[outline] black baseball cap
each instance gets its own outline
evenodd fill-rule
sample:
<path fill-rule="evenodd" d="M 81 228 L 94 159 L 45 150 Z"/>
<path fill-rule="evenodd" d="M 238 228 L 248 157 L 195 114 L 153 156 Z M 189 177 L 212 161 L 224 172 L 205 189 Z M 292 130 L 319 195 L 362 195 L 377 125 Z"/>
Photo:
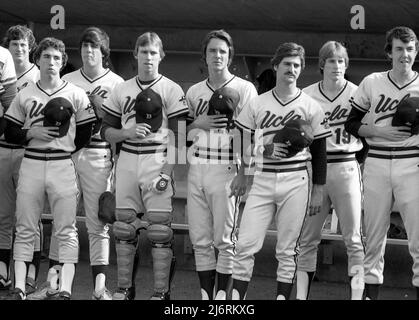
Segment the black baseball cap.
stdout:
<path fill-rule="evenodd" d="M 397 109 L 393 117 L 392 122 L 392 126 L 407 126 L 411 127 L 411 134 L 415 134 L 419 133 L 419 97 L 408 97 L 399 102 Z"/>
<path fill-rule="evenodd" d="M 147 88 L 141 92 L 137 95 L 135 105 L 136 119 L 136 123 L 148 123 L 151 127 L 150 132 L 157 132 L 162 125 L 163 117 L 163 111 L 162 113 L 163 104 L 162 100 L 159 94 L 150 88 Z"/>
<path fill-rule="evenodd" d="M 288 157 L 290 157 L 301 151 L 305 148 L 311 145 L 311 144 L 314 139 L 313 131 L 311 127 L 310 123 L 302 119 L 297 119 L 288 121 L 281 130 L 278 130 L 273 139 L 273 143 L 284 143 L 288 145 Z"/>
<path fill-rule="evenodd" d="M 62 137 L 66 135 L 69 129 L 70 124 L 70 120 L 73 114 L 73 107 L 70 101 L 62 97 L 57 97 L 48 101 L 43 110 L 44 118 L 43 127 L 58 127 L 59 131 L 59 136 L 57 137 Z"/>
<path fill-rule="evenodd" d="M 232 124 L 232 119 L 236 108 L 240 100 L 240 96 L 237 90 L 229 87 L 223 87 L 214 91 L 209 101 L 208 115 L 225 115 L 228 119 L 228 124 Z"/>

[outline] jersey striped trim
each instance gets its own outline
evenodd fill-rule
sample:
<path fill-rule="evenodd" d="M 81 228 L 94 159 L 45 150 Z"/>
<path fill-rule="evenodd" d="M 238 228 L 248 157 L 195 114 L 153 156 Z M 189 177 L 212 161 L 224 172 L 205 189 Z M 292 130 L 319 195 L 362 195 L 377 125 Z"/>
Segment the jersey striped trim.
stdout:
<path fill-rule="evenodd" d="M 87 123 L 94 122 L 97 120 L 95 116 L 93 115 L 92 117 L 76 122 L 76 125 L 82 125 Z"/>
<path fill-rule="evenodd" d="M 300 97 L 302 93 L 301 89 L 298 89 L 298 92 L 295 97 L 288 101 L 289 102 L 284 103 L 281 101 L 275 92 L 276 91 L 272 89 L 271 91 L 274 98 L 283 106 L 285 106 L 291 103 Z"/>
<path fill-rule="evenodd" d="M 106 76 L 111 70 L 109 69 L 108 68 L 106 72 L 105 70 L 105 73 L 94 79 L 89 78 L 85 72 L 84 72 L 82 68 L 79 69 L 81 74 L 89 83 L 93 83 L 102 78 Z"/>
<path fill-rule="evenodd" d="M 328 137 L 332 136 L 332 132 L 330 130 L 328 131 L 314 136 L 314 139 L 328 138 Z"/>
<path fill-rule="evenodd" d="M 37 160 L 48 161 L 60 160 L 71 159 L 71 154 L 62 150 L 43 149 L 39 149 L 27 148 L 25 151 L 24 157 Z"/>
<path fill-rule="evenodd" d="M 21 145 L 13 144 L 11 144 L 5 141 L 1 140 L 0 141 L 0 146 L 1 148 L 12 149 L 22 149 L 25 148 Z"/>
<path fill-rule="evenodd" d="M 390 82 L 399 90 L 401 90 L 405 88 L 414 82 L 418 78 L 419 74 L 415 71 L 414 70 L 415 74 L 415 77 L 408 83 L 401 87 L 400 87 L 392 80 L 390 75 L 390 71 L 387 72 L 387 77 Z"/>
<path fill-rule="evenodd" d="M 226 86 L 236 78 L 236 77 L 234 74 L 231 79 L 228 80 L 219 87 L 218 89 L 222 88 Z M 215 90 L 211 85 L 209 81 L 209 77 L 206 81 L 206 84 L 209 89 L 213 92 L 215 92 L 216 88 Z"/>
<path fill-rule="evenodd" d="M 350 152 L 336 151 L 334 152 L 327 152 L 327 163 L 347 162 L 350 161 L 356 160 L 355 153 L 356 152 Z"/>
<path fill-rule="evenodd" d="M 12 84 L 17 81 L 16 77 L 12 76 L 14 77 L 5 78 L 7 79 L 0 80 L 0 84 L 4 86 L 4 85 L 8 85 Z"/>
<path fill-rule="evenodd" d="M 110 149 L 111 147 L 110 143 L 104 140 L 103 140 L 96 138 L 92 138 L 90 142 L 85 148 L 100 149 Z"/>
<path fill-rule="evenodd" d="M 141 91 L 145 91 L 144 90 L 152 87 L 153 86 L 163 78 L 163 75 L 160 75 L 160 77 L 158 77 L 153 81 L 152 81 L 150 85 L 148 85 L 145 89 L 141 83 L 141 79 L 140 81 L 139 76 L 136 76 L 135 80 L 138 86 L 141 90 Z"/>
<path fill-rule="evenodd" d="M 235 119 L 234 123 L 239 129 L 252 133 L 252 134 L 255 133 L 256 130 L 254 129 L 252 129 L 242 124 L 236 120 Z"/>
<path fill-rule="evenodd" d="M 352 107 L 357 109 L 365 113 L 368 112 L 368 109 L 364 108 L 359 105 L 354 101 L 354 97 L 351 97 L 349 101 L 351 106 Z"/>
<path fill-rule="evenodd" d="M 260 163 L 256 163 L 256 170 L 258 171 L 275 173 L 288 172 L 298 171 L 307 169 L 307 160 L 296 160 L 294 161 L 277 161 Z"/>
<path fill-rule="evenodd" d="M 6 114 L 5 113 L 4 118 L 13 122 L 21 126 L 25 125 L 23 124 L 25 123 L 19 120 L 20 119 L 15 118 L 12 116 L 8 114 Z"/>
<path fill-rule="evenodd" d="M 188 107 L 185 107 L 185 108 L 172 113 L 167 115 L 168 119 L 170 119 L 176 117 L 182 116 L 184 115 L 188 115 L 189 113 L 189 111 Z"/>
<path fill-rule="evenodd" d="M 397 159 L 414 158 L 419 157 L 419 147 L 386 147 L 374 146 L 370 146 L 368 154 L 368 157 L 375 158 L 391 160 L 393 159 Z"/>
<path fill-rule="evenodd" d="M 16 78 L 19 80 L 28 73 L 34 68 L 35 68 L 35 64 L 31 64 L 33 65 L 27 70 L 19 76 Z"/>
<path fill-rule="evenodd" d="M 102 108 L 106 113 L 107 113 L 115 117 L 120 118 L 122 117 L 122 114 L 115 111 L 111 109 L 105 105 L 103 103 Z"/>
<path fill-rule="evenodd" d="M 166 153 L 167 149 L 165 144 L 157 143 L 136 143 L 125 141 L 124 141 L 122 145 L 121 150 L 126 152 L 139 155 L 142 154 L 165 153 Z"/>
<path fill-rule="evenodd" d="M 39 79 L 36 83 L 36 85 L 41 92 L 42 92 L 49 97 L 50 97 L 56 94 L 60 91 L 64 89 L 68 84 L 68 82 L 62 79 L 63 83 L 57 90 L 50 94 L 45 91 L 40 85 L 40 81 Z"/>
<path fill-rule="evenodd" d="M 330 102 L 334 102 L 345 90 L 348 84 L 348 81 L 346 81 L 343 87 L 337 95 L 332 99 L 329 98 L 324 92 L 321 85 L 322 83 L 322 81 L 319 81 L 318 86 L 318 88 L 321 94 Z"/>

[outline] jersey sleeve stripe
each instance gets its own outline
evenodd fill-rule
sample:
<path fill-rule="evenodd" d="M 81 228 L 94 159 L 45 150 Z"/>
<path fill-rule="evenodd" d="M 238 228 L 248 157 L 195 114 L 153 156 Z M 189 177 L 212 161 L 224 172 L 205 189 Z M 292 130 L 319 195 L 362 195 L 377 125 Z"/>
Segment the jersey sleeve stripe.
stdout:
<path fill-rule="evenodd" d="M 236 126 L 242 129 L 242 130 L 247 131 L 253 133 L 255 132 L 255 130 L 250 128 L 246 126 L 245 126 L 239 122 L 237 121 L 235 121 Z"/>
<path fill-rule="evenodd" d="M 76 125 L 81 125 L 92 122 L 96 121 L 96 119 L 94 116 L 87 119 L 84 119 L 80 121 L 76 122 Z"/>
<path fill-rule="evenodd" d="M 355 103 L 356 102 L 352 99 L 354 98 L 351 98 L 350 101 L 351 106 L 363 112 L 368 112 L 368 109 L 366 109 L 362 107 Z"/>
<path fill-rule="evenodd" d="M 16 82 L 16 77 L 11 77 L 9 78 L 5 78 L 7 79 L 0 80 L 0 83 L 4 85 L 10 84 Z"/>
<path fill-rule="evenodd" d="M 109 108 L 104 105 L 102 105 L 102 109 L 106 112 L 116 117 L 121 118 L 122 116 L 122 114 L 114 111 L 115 110 L 113 110 Z"/>
<path fill-rule="evenodd" d="M 184 108 L 184 109 L 179 110 L 170 114 L 168 114 L 168 117 L 169 119 L 175 117 L 186 114 L 189 114 L 189 110 L 188 108 Z"/>
<path fill-rule="evenodd" d="M 25 123 L 13 117 L 8 114 L 6 114 L 5 113 L 4 118 L 9 120 L 19 125 L 23 126 L 24 124 Z"/>
<path fill-rule="evenodd" d="M 327 138 L 331 136 L 332 136 L 332 135 L 331 131 L 327 131 L 327 132 L 322 133 L 318 135 L 315 135 L 314 138 L 315 139 Z"/>

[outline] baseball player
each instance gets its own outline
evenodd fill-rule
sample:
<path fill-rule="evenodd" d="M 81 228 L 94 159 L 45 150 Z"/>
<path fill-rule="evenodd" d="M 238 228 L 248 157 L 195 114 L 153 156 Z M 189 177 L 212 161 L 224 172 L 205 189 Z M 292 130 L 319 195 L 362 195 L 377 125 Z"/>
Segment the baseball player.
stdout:
<path fill-rule="evenodd" d="M 16 85 L 18 91 L 24 88 L 30 83 L 34 83 L 39 80 L 39 70 L 36 65 L 30 62 L 29 57 L 31 53 L 35 49 L 36 45 L 35 38 L 31 30 L 25 26 L 19 25 L 9 27 L 3 40 L 3 46 L 8 48 L 13 58 L 17 79 Z M 16 192 L 14 191 L 17 186 L 18 172 L 24 151 L 23 146 L 9 144 L 5 141 L 1 143 L 4 145 L 4 152 L 10 155 L 8 158 L 11 162 L 7 164 L 3 162 L 4 168 L 8 170 L 3 172 L 7 175 L 2 180 L 3 183 L 8 182 L 8 187 L 4 189 L 6 191 L 1 195 L 5 197 L 2 202 L 6 204 L 6 208 L 9 207 L 8 201 L 11 206 L 15 207 L 16 197 Z M 36 282 L 39 270 L 41 255 L 41 232 L 42 224 L 40 220 L 39 225 L 39 229 L 36 234 L 34 250 L 34 258 L 28 269 L 28 273 L 26 281 L 26 292 L 33 292 L 36 288 Z M 14 219 L 14 209 L 10 213 L 10 219 Z M 10 249 L 12 244 L 10 240 Z M 9 224 L 5 224 L 7 227 Z"/>
<path fill-rule="evenodd" d="M 327 159 L 327 178 L 321 211 L 317 215 L 307 217 L 304 226 L 300 241 L 300 252 L 297 265 L 297 299 L 307 299 L 312 278 L 316 270 L 318 245 L 321 239 L 321 233 L 324 222 L 329 213 L 332 203 L 339 220 L 343 239 L 347 248 L 348 260 L 348 274 L 351 281 L 354 276 L 363 269 L 364 250 L 361 238 L 361 216 L 362 184 L 360 168 L 356 159 L 356 153 L 362 150 L 363 145 L 361 141 L 347 133 L 344 128 L 344 123 L 349 113 L 348 103 L 357 86 L 344 78 L 345 72 L 348 66 L 349 60 L 346 48 L 337 41 L 328 41 L 321 48 L 319 52 L 319 66 L 323 79 L 303 89 L 303 91 L 319 103 L 328 118 L 329 124 L 332 130 L 332 135 L 326 139 Z M 359 289 L 354 283 L 351 292 L 351 299 L 361 300 L 363 289 Z M 360 280 L 354 278 L 354 282 Z"/>
<path fill-rule="evenodd" d="M 100 221 L 98 217 L 98 200 L 101 194 L 106 191 L 111 191 L 113 171 L 113 157 L 110 143 L 101 139 L 99 132 L 102 115 L 101 105 L 108 98 L 112 90 L 118 83 L 122 83 L 123 79 L 108 69 L 110 52 L 109 43 L 109 37 L 104 30 L 94 27 L 89 27 L 82 33 L 80 43 L 80 51 L 83 64 L 82 68 L 63 76 L 62 79 L 77 85 L 87 93 L 95 109 L 98 119 L 90 143 L 72 156 L 75 164 L 81 190 L 83 194 L 83 201 L 86 218 L 86 223 L 89 239 L 89 249 L 94 287 L 92 298 L 98 300 L 111 300 L 112 296 L 106 287 L 106 280 L 109 261 L 109 241 L 108 226 Z M 57 239 L 53 236 L 51 240 L 51 247 L 49 256 L 53 268 L 58 265 L 58 252 Z M 36 296 L 40 298 L 45 296 L 45 289 Z M 50 293 L 55 289 L 49 286 Z"/>
<path fill-rule="evenodd" d="M 283 43 L 278 48 L 271 62 L 276 74 L 276 87 L 253 99 L 244 108 L 236 120 L 236 125 L 244 132 L 254 132 L 255 146 L 255 171 L 254 180 L 243 213 L 239 229 L 237 248 L 233 266 L 233 285 L 232 300 L 244 299 L 253 270 L 254 256 L 262 247 L 266 232 L 274 216 L 277 232 L 276 257 L 278 261 L 277 276 L 277 300 L 289 299 L 296 271 L 296 262 L 298 242 L 307 212 L 315 214 L 320 212 L 326 175 L 326 138 L 331 134 L 324 111 L 315 101 L 296 86 L 296 82 L 304 66 L 304 47 L 294 43 Z M 287 123 L 294 120 L 303 120 L 307 122 L 306 127 L 310 128 L 314 140 L 309 148 L 304 148 L 300 153 L 291 153 L 287 143 L 273 141 L 278 130 L 282 129 Z M 245 191 L 247 178 L 241 169 L 231 184 L 231 195 L 242 195 Z M 312 178 L 309 174 L 308 166 L 311 159 L 312 165 Z M 313 185 L 311 189 L 311 178 Z"/>
<path fill-rule="evenodd" d="M 233 135 L 232 131 L 226 129 L 228 122 L 225 114 L 216 114 L 213 109 L 217 104 L 216 100 L 221 98 L 221 103 L 229 105 L 228 101 L 236 101 L 232 109 L 235 118 L 249 100 L 257 95 L 256 89 L 253 84 L 230 73 L 228 68 L 233 60 L 234 50 L 232 39 L 228 33 L 223 30 L 214 30 L 207 34 L 202 45 L 202 57 L 208 69 L 209 78 L 196 84 L 187 91 L 186 98 L 189 106 L 188 125 L 189 136 L 195 141 L 188 153 L 191 155 L 188 177 L 188 186 L 187 207 L 190 239 L 193 245 L 197 272 L 200 280 L 202 300 L 214 299 L 213 293 L 216 279 L 218 284 L 215 293 L 215 299 L 226 300 L 227 285 L 232 273 L 233 260 L 236 242 L 234 232 L 237 219 L 239 199 L 228 197 L 226 190 L 236 173 L 233 150 L 230 148 Z M 218 261 L 215 256 L 214 247 L 218 249 Z"/>
<path fill-rule="evenodd" d="M 132 277 L 136 247 L 138 243 L 138 231 L 142 224 L 139 218 L 140 213 L 144 213 L 147 224 L 147 238 L 151 240 L 154 278 L 154 293 L 151 299 L 170 299 L 170 282 L 174 269 L 174 263 L 172 246 L 173 232 L 170 226 L 172 218 L 172 198 L 174 191 L 172 183 L 172 170 L 176 159 L 172 159 L 176 152 L 169 152 L 177 140 L 179 119 L 186 120 L 188 109 L 183 91 L 180 86 L 159 73 L 159 65 L 164 56 L 162 41 L 155 32 L 146 32 L 137 38 L 134 54 L 138 64 L 138 76 L 116 86 L 103 106 L 105 115 L 101 131 L 101 136 L 111 143 L 123 142 L 116 169 L 116 222 L 112 225 L 116 240 L 118 272 L 118 291 L 113 294 L 113 300 L 135 299 L 135 284 Z"/>
<path fill-rule="evenodd" d="M 13 164 L 17 164 L 21 158 L 20 154 L 22 151 L 20 146 L 13 147 L 6 142 L 3 133 L 5 128 L 6 122 L 4 115 L 16 94 L 16 75 L 12 56 L 8 50 L 0 46 L 0 191 L 0 199 L 1 203 L 0 208 L 0 290 L 9 289 L 11 284 L 10 275 L 10 263 L 12 242 L 13 222 L 13 216 L 15 209 L 15 200 L 16 194 L 15 187 L 18 177 L 18 166 L 13 168 Z"/>
<path fill-rule="evenodd" d="M 392 118 L 400 101 L 406 98 L 419 96 L 419 78 L 418 73 L 412 70 L 419 46 L 417 37 L 411 28 L 404 27 L 396 27 L 387 32 L 386 36 L 385 51 L 386 56 L 392 61 L 392 69 L 388 71 L 373 73 L 363 79 L 350 102 L 352 108 L 345 125 L 345 130 L 356 137 L 364 137 L 370 147 L 366 160 L 363 174 L 364 184 L 364 219 L 366 242 L 366 249 L 364 262 L 365 294 L 365 299 L 378 299 L 379 287 L 383 282 L 384 256 L 386 241 L 386 236 L 390 223 L 390 215 L 393 203 L 397 205 L 407 231 L 409 251 L 413 260 L 413 275 L 412 282 L 419 294 L 419 200 L 416 193 L 419 188 L 419 169 L 417 160 L 419 156 L 419 138 L 417 134 L 412 135 L 409 126 L 392 126 Z"/>
<path fill-rule="evenodd" d="M 12 295 L 13 299 L 22 300 L 26 298 L 25 289 L 25 281 L 28 263 L 33 259 L 34 238 L 39 220 L 44 207 L 45 193 L 48 197 L 55 226 L 55 235 L 58 239 L 59 249 L 59 262 L 63 264 L 61 273 L 59 294 L 54 297 L 58 299 L 70 299 L 73 279 L 78 258 L 78 239 L 75 221 L 78 192 L 75 168 L 70 154 L 88 142 L 93 124 L 96 119 L 93 109 L 85 92 L 71 83 L 62 80 L 59 73 L 67 61 L 64 43 L 56 38 L 46 38 L 41 41 L 34 54 L 34 59 L 40 69 L 40 80 L 35 84 L 30 83 L 25 89 L 19 92 L 7 111 L 5 117 L 7 121 L 5 136 L 8 142 L 26 146 L 19 173 L 16 206 L 16 235 L 14 245 L 15 288 Z"/>

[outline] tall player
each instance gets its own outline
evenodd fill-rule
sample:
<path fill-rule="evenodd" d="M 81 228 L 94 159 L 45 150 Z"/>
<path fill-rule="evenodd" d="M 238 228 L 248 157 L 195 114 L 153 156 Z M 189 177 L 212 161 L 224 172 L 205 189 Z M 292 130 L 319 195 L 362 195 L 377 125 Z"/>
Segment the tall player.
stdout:
<path fill-rule="evenodd" d="M 146 32 L 137 38 L 134 54 L 138 64 L 138 75 L 122 84 L 117 85 L 103 106 L 105 114 L 101 136 L 111 143 L 123 142 L 116 169 L 116 220 L 113 229 L 116 239 L 119 290 L 112 295 L 114 300 L 135 299 L 135 284 L 131 276 L 135 268 L 134 259 L 138 238 L 138 232 L 141 225 L 139 214 L 144 212 L 147 223 L 147 237 L 151 241 L 154 279 L 154 293 L 151 299 L 170 299 L 170 281 L 173 274 L 174 263 L 172 246 L 173 240 L 173 232 L 171 228 L 172 212 L 172 197 L 174 193 L 172 182 L 172 172 L 176 159 L 173 159 L 173 145 L 176 149 L 178 121 L 182 118 L 185 122 L 188 109 L 183 91 L 179 85 L 159 73 L 159 65 L 164 57 L 162 41 L 155 32 Z"/>
<path fill-rule="evenodd" d="M 86 218 L 86 223 L 89 239 L 90 262 L 92 270 L 94 289 L 92 298 L 98 300 L 111 300 L 112 296 L 106 287 L 106 280 L 109 261 L 109 241 L 108 226 L 100 221 L 98 217 L 98 200 L 101 194 L 106 191 L 111 191 L 113 179 L 113 156 L 110 143 L 101 139 L 99 132 L 103 114 L 102 109 L 102 104 L 109 96 L 112 90 L 118 83 L 122 83 L 123 79 L 108 68 L 110 52 L 109 43 L 109 37 L 105 31 L 96 27 L 89 27 L 82 33 L 79 47 L 83 65 L 80 69 L 68 74 L 64 75 L 62 79 L 81 87 L 88 95 L 95 109 L 98 118 L 89 144 L 73 155 L 73 159 L 75 163 L 83 196 L 83 201 Z M 50 261 L 55 265 L 58 260 L 58 248 L 55 237 L 51 237 Z"/>
<path fill-rule="evenodd" d="M 284 43 L 279 46 L 271 62 L 276 74 L 276 86 L 271 90 L 251 100 L 240 113 L 236 121 L 237 126 L 244 132 L 255 133 L 255 158 L 256 168 L 254 179 L 243 213 L 239 229 L 237 248 L 233 266 L 233 299 L 242 299 L 246 297 L 247 288 L 253 272 L 254 256 L 262 247 L 267 230 L 274 216 L 277 230 L 276 257 L 278 261 L 277 276 L 277 300 L 289 299 L 296 271 L 296 262 L 298 242 L 306 215 L 319 213 L 322 202 L 323 191 L 326 178 L 326 138 L 331 135 L 324 112 L 318 103 L 298 88 L 296 82 L 304 68 L 305 56 L 303 47 L 294 43 Z M 289 121 L 299 119 L 307 121 L 313 132 L 314 140 L 310 147 L 288 158 L 289 151 L 286 143 L 272 143 L 274 134 Z M 231 185 L 231 195 L 240 195 L 244 192 L 247 178 L 241 169 Z M 312 189 L 307 165 L 311 159 L 312 165 Z"/>
<path fill-rule="evenodd" d="M 47 194 L 54 220 L 55 232 L 59 247 L 59 262 L 63 264 L 59 292 L 56 299 L 70 299 L 75 268 L 78 258 L 78 239 L 75 221 L 78 191 L 74 164 L 71 158 L 71 153 L 88 142 L 93 124 L 96 118 L 86 93 L 81 89 L 60 78 L 60 70 L 65 66 L 67 59 L 64 43 L 56 38 L 46 38 L 41 41 L 34 54 L 34 59 L 40 69 L 40 80 L 35 84 L 30 83 L 25 89 L 20 91 L 12 103 L 5 116 L 7 123 L 5 134 L 6 141 L 26 146 L 19 174 L 16 207 L 16 235 L 14 245 L 15 287 L 12 298 L 19 300 L 26 299 L 25 282 L 28 262 L 32 261 L 34 241 L 37 225 L 44 207 L 45 194 Z"/>
<path fill-rule="evenodd" d="M 253 84 L 230 73 L 228 68 L 233 60 L 234 51 L 232 39 L 228 33 L 223 30 L 214 30 L 207 34 L 202 44 L 202 57 L 208 69 L 209 78 L 192 86 L 185 95 L 190 109 L 188 119 L 189 124 L 187 128 L 195 142 L 192 147 L 188 178 L 188 188 L 187 205 L 189 229 L 189 233 L 194 250 L 196 266 L 201 286 L 202 300 L 214 299 L 213 294 L 216 277 L 218 282 L 215 299 L 226 299 L 227 285 L 232 273 L 233 260 L 235 248 L 235 241 L 234 231 L 237 218 L 239 200 L 234 197 L 229 198 L 225 187 L 230 184 L 236 173 L 236 167 L 234 163 L 234 155 L 231 147 L 232 132 L 226 129 L 227 125 L 226 115 L 216 115 L 212 112 L 208 112 L 213 95 L 218 96 L 226 87 L 234 90 L 239 100 L 234 113 L 234 118 L 238 115 L 243 107 L 249 100 L 257 95 L 256 89 Z M 215 256 L 214 247 L 219 250 L 218 261 Z"/>
<path fill-rule="evenodd" d="M 11 285 L 10 274 L 10 265 L 12 241 L 13 223 L 13 216 L 15 209 L 15 203 L 16 193 L 15 189 L 18 177 L 18 167 L 11 167 L 12 164 L 16 164 L 21 158 L 21 153 L 23 149 L 19 146 L 15 148 L 10 146 L 5 140 L 3 133 L 6 125 L 6 121 L 4 115 L 16 94 L 16 76 L 13 59 L 11 53 L 6 49 L 0 46 L 0 191 L 0 199 L 1 203 L 0 208 L 0 290 L 4 290 L 9 289 Z M 11 162 L 10 158 L 16 160 Z"/>
<path fill-rule="evenodd" d="M 417 36 L 409 27 L 395 27 L 386 33 L 385 54 L 392 62 L 392 69 L 388 71 L 373 73 L 363 79 L 351 100 L 352 109 L 344 128 L 355 137 L 365 137 L 370 147 L 363 172 L 364 184 L 364 219 L 366 242 L 366 248 L 364 264 L 365 280 L 365 293 L 366 299 L 378 299 L 379 287 L 383 282 L 384 256 L 386 244 L 386 236 L 390 223 L 390 214 L 394 202 L 397 204 L 407 232 L 409 251 L 413 260 L 413 277 L 412 282 L 416 289 L 419 298 L 419 198 L 416 193 L 419 188 L 419 169 L 417 159 L 419 155 L 419 136 L 410 134 L 410 128 L 403 126 L 392 127 L 392 117 L 400 101 L 408 97 L 419 97 L 419 75 L 412 69 L 419 47 Z"/>
<path fill-rule="evenodd" d="M 16 85 L 19 92 L 30 83 L 34 83 L 39 80 L 39 70 L 37 66 L 30 62 L 30 55 L 36 47 L 35 38 L 30 28 L 20 25 L 9 27 L 3 40 L 3 46 L 8 48 L 13 58 L 17 79 Z M 9 144 L 4 141 L 1 143 L 10 155 L 8 164 L 2 163 L 6 176 L 2 177 L 2 183 L 8 182 L 8 187 L 3 189 L 2 196 L 6 196 L 1 202 L 5 204 L 5 208 L 9 207 L 8 201 L 12 202 L 11 206 L 15 207 L 16 197 L 16 192 L 11 190 L 17 188 L 18 172 L 24 152 L 23 146 Z M 34 258 L 28 269 L 26 292 L 33 292 L 36 287 L 36 282 L 39 270 L 41 255 L 41 235 L 40 228 L 35 237 Z M 14 218 L 14 210 L 12 210 L 10 219 Z M 42 228 L 41 220 L 38 227 Z M 12 195 L 11 199 L 8 195 Z M 3 225 L 8 226 L 9 224 Z"/>
<path fill-rule="evenodd" d="M 317 267 L 317 252 L 321 237 L 322 228 L 332 204 L 339 219 L 343 239 L 347 249 L 348 261 L 348 274 L 351 282 L 352 278 L 363 270 L 364 249 L 361 239 L 361 214 L 362 186 L 361 173 L 355 154 L 363 148 L 361 140 L 345 132 L 344 124 L 349 114 L 348 102 L 358 86 L 344 79 L 345 72 L 348 66 L 349 60 L 346 48 L 337 41 L 328 41 L 321 48 L 319 52 L 319 66 L 323 79 L 303 89 L 303 91 L 319 103 L 328 118 L 329 124 L 332 130 L 332 135 L 326 139 L 327 157 L 327 178 L 321 211 L 316 215 L 306 217 L 300 241 L 300 253 L 298 258 L 297 275 L 297 299 L 304 300 L 308 297 L 310 285 Z M 363 288 L 357 288 L 360 279 L 355 278 L 351 287 L 351 298 L 357 300 L 362 298 Z"/>

